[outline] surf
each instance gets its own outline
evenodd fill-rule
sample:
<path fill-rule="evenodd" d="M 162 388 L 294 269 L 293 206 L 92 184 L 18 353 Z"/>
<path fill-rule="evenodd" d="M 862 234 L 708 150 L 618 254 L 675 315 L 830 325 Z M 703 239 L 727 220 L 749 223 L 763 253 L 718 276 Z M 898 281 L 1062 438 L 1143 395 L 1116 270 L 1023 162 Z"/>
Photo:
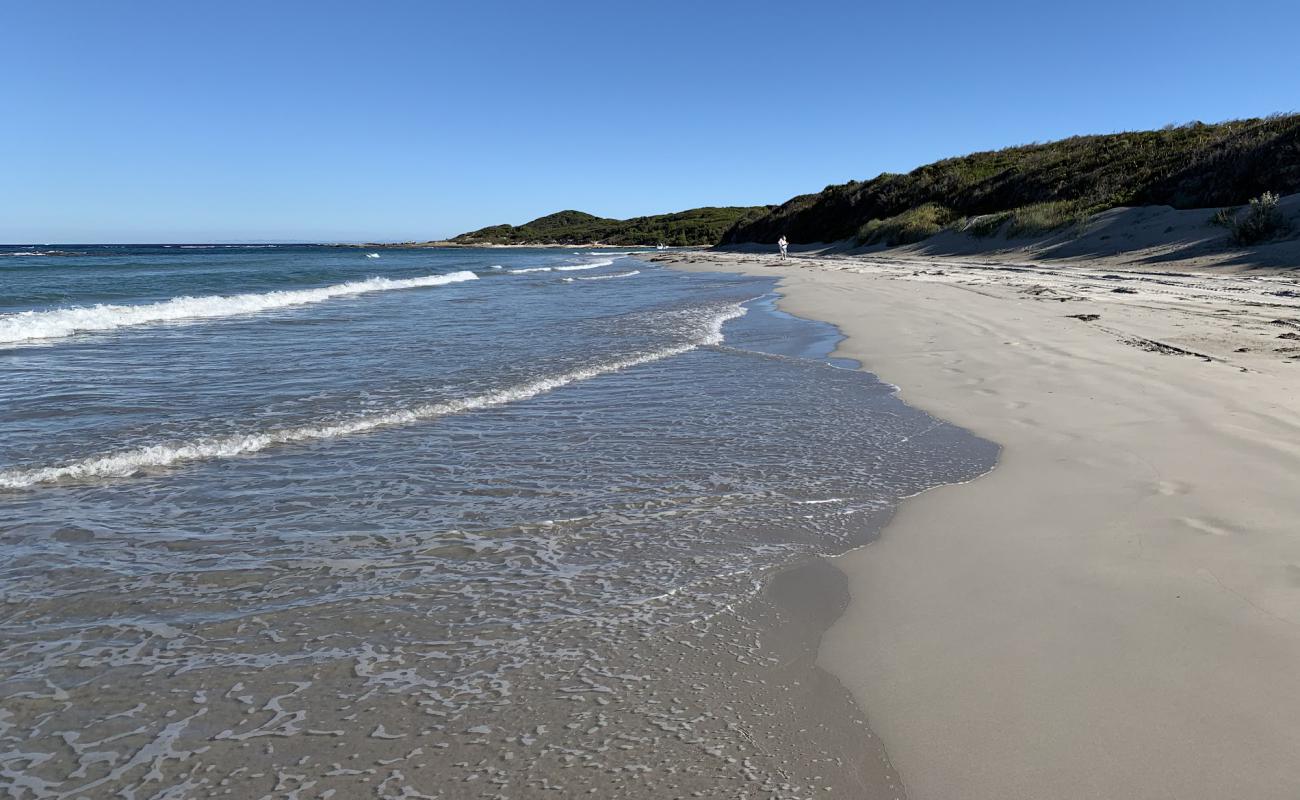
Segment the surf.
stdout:
<path fill-rule="evenodd" d="M 82 333 L 97 333 L 170 322 L 205 320 L 260 313 L 278 309 L 320 303 L 337 298 L 379 292 L 439 286 L 478 279 L 473 271 L 458 271 L 444 274 L 401 279 L 379 277 L 316 288 L 230 295 L 181 296 L 154 303 L 131 305 L 101 304 L 44 311 L 26 311 L 0 316 L 0 344 L 15 344 L 39 340 L 64 338 Z"/>
<path fill-rule="evenodd" d="M 597 261 L 580 264 L 555 266 L 521 268 L 509 269 L 508 272 L 514 274 L 524 274 L 557 271 L 561 272 L 590 270 L 612 265 L 615 259 L 603 259 Z"/>
<path fill-rule="evenodd" d="M 353 436 L 527 400 L 575 383 L 680 355 L 703 347 L 721 344 L 724 340 L 722 330 L 725 323 L 747 313 L 743 304 L 694 308 L 672 313 L 691 334 L 685 343 L 639 352 L 474 396 L 419 405 L 409 408 L 359 416 L 327 425 L 309 425 L 152 445 L 94 457 L 56 466 L 11 469 L 0 472 L 0 489 L 18 490 L 61 481 L 128 477 L 142 470 L 164 468 L 183 463 L 240 457 L 276 447 Z"/>
<path fill-rule="evenodd" d="M 578 271 L 594 269 L 614 264 L 612 259 L 602 260 L 578 265 L 562 266 L 554 267 L 558 271 Z"/>
<path fill-rule="evenodd" d="M 564 278 L 563 280 L 567 282 L 582 281 L 589 281 L 604 280 L 618 278 L 630 277 L 640 274 L 640 270 L 633 270 L 626 272 L 616 273 L 605 275 L 582 277 Z"/>

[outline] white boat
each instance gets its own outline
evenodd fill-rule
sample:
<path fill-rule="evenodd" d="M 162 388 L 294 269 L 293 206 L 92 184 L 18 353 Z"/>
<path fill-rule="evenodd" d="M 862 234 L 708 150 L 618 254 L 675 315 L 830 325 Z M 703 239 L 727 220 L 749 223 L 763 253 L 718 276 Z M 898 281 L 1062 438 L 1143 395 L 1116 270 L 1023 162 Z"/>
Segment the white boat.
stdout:
<path fill-rule="evenodd" d="M 380 254 L 376 253 L 368 253 L 365 257 L 375 259 L 380 258 Z"/>

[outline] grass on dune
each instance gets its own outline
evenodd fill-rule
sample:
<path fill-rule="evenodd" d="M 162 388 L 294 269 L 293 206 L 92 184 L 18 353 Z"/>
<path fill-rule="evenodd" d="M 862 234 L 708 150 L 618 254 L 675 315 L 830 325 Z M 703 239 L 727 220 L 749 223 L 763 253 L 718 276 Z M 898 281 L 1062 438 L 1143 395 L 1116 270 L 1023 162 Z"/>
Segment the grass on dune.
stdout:
<path fill-rule="evenodd" d="M 1300 191 L 1300 115 L 1292 114 L 1211 124 L 1194 123 L 1155 130 L 1074 137 L 951 158 L 923 166 L 905 175 L 886 173 L 872 179 L 829 186 L 818 193 L 796 197 L 765 213 L 741 219 L 723 235 L 723 243 L 773 242 L 783 234 L 795 243 L 840 241 L 850 239 L 903 243 L 929 231 L 929 235 L 958 220 L 966 220 L 968 231 L 982 236 L 997 232 L 1022 235 L 1065 228 L 1082 215 L 1120 206 L 1161 205 L 1189 208 L 1241 205 L 1267 191 L 1285 194 Z"/>

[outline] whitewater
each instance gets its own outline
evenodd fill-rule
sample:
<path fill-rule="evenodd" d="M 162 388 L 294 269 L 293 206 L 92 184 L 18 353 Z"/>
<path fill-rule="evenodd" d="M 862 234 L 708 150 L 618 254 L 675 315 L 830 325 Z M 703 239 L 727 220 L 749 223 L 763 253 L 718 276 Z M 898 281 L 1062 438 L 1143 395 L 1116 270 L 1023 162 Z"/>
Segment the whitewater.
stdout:
<path fill-rule="evenodd" d="M 0 316 L 0 344 L 13 344 L 37 340 L 67 337 L 78 333 L 99 332 L 170 322 L 201 320 L 253 314 L 279 309 L 325 302 L 336 298 L 388 291 L 432 287 L 474 280 L 479 276 L 472 271 L 463 270 L 445 274 L 399 279 L 378 277 L 317 288 L 228 295 L 198 296 L 182 296 L 155 303 L 132 305 L 101 304 L 44 311 L 27 311 Z"/>
<path fill-rule="evenodd" d="M 612 265 L 615 261 L 612 259 L 603 259 L 597 261 L 574 265 L 568 265 L 518 268 L 507 270 L 510 274 L 521 274 L 540 273 L 556 271 L 560 272 L 579 271 L 590 270 Z"/>

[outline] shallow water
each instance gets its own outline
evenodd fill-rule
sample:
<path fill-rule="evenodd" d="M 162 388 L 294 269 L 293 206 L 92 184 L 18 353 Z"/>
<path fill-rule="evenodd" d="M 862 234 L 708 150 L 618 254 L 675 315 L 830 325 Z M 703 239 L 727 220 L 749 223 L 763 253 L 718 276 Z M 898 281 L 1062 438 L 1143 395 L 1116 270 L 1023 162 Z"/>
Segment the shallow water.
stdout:
<path fill-rule="evenodd" d="M 63 247 L 58 255 L 0 256 L 0 693 L 0 772 L 22 797 L 189 796 L 247 780 L 271 796 L 326 796 L 361 778 L 326 757 L 335 751 L 379 763 L 415 759 L 438 774 L 378 784 L 378 796 L 481 796 L 450 784 L 461 737 L 500 717 L 527 729 L 515 747 L 558 727 L 557 697 L 592 694 L 593 669 L 609 694 L 636 691 L 629 663 L 752 596 L 765 574 L 811 555 L 844 552 L 871 535 L 867 525 L 911 493 L 978 475 L 993 461 L 993 446 L 902 404 L 885 383 L 826 359 L 838 338 L 834 328 L 777 312 L 768 279 L 669 271 L 620 252 L 383 250 L 377 260 L 349 247 Z M 499 775 L 494 796 L 516 796 Z"/>

